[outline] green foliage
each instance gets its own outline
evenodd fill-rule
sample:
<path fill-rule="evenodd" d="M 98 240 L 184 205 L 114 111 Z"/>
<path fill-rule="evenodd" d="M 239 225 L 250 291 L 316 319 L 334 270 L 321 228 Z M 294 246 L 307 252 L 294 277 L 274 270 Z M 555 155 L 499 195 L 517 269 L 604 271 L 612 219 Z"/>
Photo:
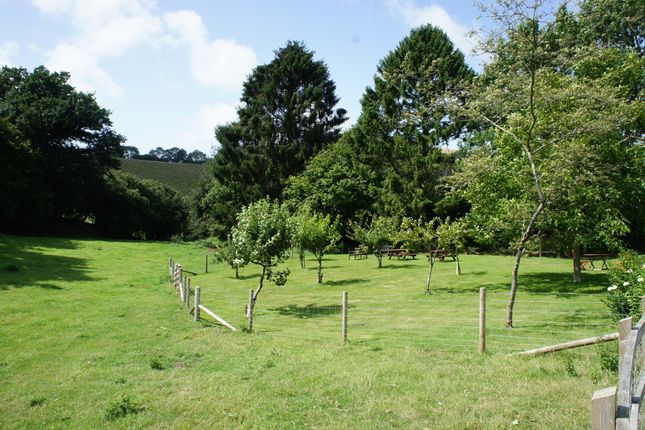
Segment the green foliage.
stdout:
<path fill-rule="evenodd" d="M 290 247 L 290 237 L 289 214 L 285 207 L 271 201 L 264 199 L 243 208 L 237 217 L 237 225 L 231 230 L 231 239 L 237 255 L 244 260 L 263 267 L 259 287 L 255 294 L 255 299 L 263 286 L 263 282 L 266 275 L 278 285 L 284 285 L 289 272 L 279 272 L 272 269 L 282 261 Z"/>
<path fill-rule="evenodd" d="M 438 187 L 439 179 L 451 171 L 452 157 L 438 148 L 461 137 L 466 124 L 451 114 L 445 101 L 449 94 L 453 94 L 460 86 L 470 81 L 474 74 L 464 62 L 463 54 L 454 48 L 453 44 L 443 31 L 431 25 L 426 25 L 415 29 L 391 52 L 379 62 L 373 88 L 368 88 L 362 100 L 362 112 L 358 122 L 360 133 L 355 150 L 360 158 L 378 174 L 378 203 L 379 213 L 397 216 L 404 215 L 429 219 L 435 212 L 435 205 L 444 192 Z"/>
<path fill-rule="evenodd" d="M 399 224 L 395 218 L 381 216 L 375 215 L 367 226 L 363 226 L 357 223 L 352 223 L 353 231 L 353 238 L 359 243 L 368 247 L 374 254 L 377 258 L 378 262 L 378 267 L 382 268 L 382 258 L 386 247 L 390 245 L 396 238 Z"/>
<path fill-rule="evenodd" d="M 93 214 L 92 197 L 103 185 L 103 176 L 110 167 L 116 167 L 115 156 L 121 153 L 120 145 L 125 139 L 112 129 L 108 110 L 99 107 L 93 95 L 76 91 L 68 82 L 70 75 L 64 72 L 54 73 L 41 66 L 30 72 L 22 68 L 3 67 L 0 72 L 0 170 L 6 175 L 13 175 L 13 184 L 6 188 L 2 186 L 2 193 L 11 192 L 10 196 L 0 195 L 3 202 L 8 202 L 8 210 L 0 219 L 0 229 L 23 232 L 50 231 L 64 224 L 82 225 L 87 218 Z M 6 178 L 0 175 L 0 181 L 5 182 Z"/>
<path fill-rule="evenodd" d="M 201 192 L 202 199 L 198 204 L 203 208 L 198 215 L 202 218 L 205 214 L 216 224 L 223 227 L 215 233 L 221 234 L 234 223 L 229 214 L 236 213 L 241 207 L 266 197 L 280 199 L 287 179 L 303 170 L 307 161 L 322 149 L 337 140 L 340 134 L 340 126 L 346 119 L 344 109 L 333 109 L 339 101 L 335 94 L 335 83 L 330 79 L 327 67 L 322 61 L 314 60 L 312 53 L 300 42 L 288 42 L 286 46 L 276 51 L 274 60 L 267 64 L 256 67 L 245 82 L 237 122 L 217 127 L 216 136 L 221 146 L 210 164 L 211 181 L 205 183 L 207 188 L 217 188 L 213 191 Z M 218 201 L 226 201 L 226 208 L 220 207 Z M 227 199 L 211 198 L 210 194 Z"/>
<path fill-rule="evenodd" d="M 186 228 L 188 217 L 188 211 L 183 201 L 176 191 L 166 185 L 150 180 L 141 180 L 131 175 L 118 171 L 114 171 L 105 176 L 105 188 L 92 197 L 95 199 L 95 227 L 100 231 L 112 236 L 121 237 L 131 237 L 149 239 L 168 239 L 172 236 L 183 232 Z"/>
<path fill-rule="evenodd" d="M 595 67 L 606 54 L 618 63 L 630 57 L 616 56 L 600 47 L 582 46 L 575 33 L 579 27 L 574 15 L 559 12 L 555 21 L 544 20 L 548 14 L 536 9 L 535 20 L 515 18 L 506 23 L 504 32 L 493 31 L 485 48 L 495 54 L 495 59 L 477 79 L 470 92 L 471 102 L 466 111 L 471 118 L 485 118 L 493 130 L 487 141 L 462 160 L 459 172 L 450 179 L 453 192 L 470 203 L 468 222 L 480 243 L 516 248 L 521 241 L 523 246 L 539 232 L 559 245 L 561 252 L 577 244 L 593 248 L 617 248 L 631 225 L 637 229 L 640 223 L 632 213 L 642 214 L 643 188 L 634 184 L 643 182 L 638 167 L 643 165 L 643 153 L 637 137 L 642 108 L 628 99 L 621 87 L 608 85 L 614 70 L 623 69 L 619 65 Z M 506 15 L 498 10 L 495 16 L 531 16 L 531 13 Z M 536 216 L 534 224 L 529 223 L 535 212 Z"/>
<path fill-rule="evenodd" d="M 332 222 L 330 215 L 320 215 L 306 208 L 299 212 L 290 219 L 292 234 L 292 244 L 298 248 L 302 256 L 306 250 L 314 254 L 318 262 L 318 283 L 322 283 L 322 259 L 325 253 L 334 247 L 334 246 L 340 239 L 337 222 Z"/>
<path fill-rule="evenodd" d="M 239 277 L 239 269 L 244 266 L 249 262 L 244 260 L 244 256 L 239 254 L 238 249 L 234 245 L 230 237 L 227 241 L 223 242 L 217 247 L 217 251 L 215 255 L 216 261 L 220 262 L 224 262 L 236 271 L 236 278 Z"/>
<path fill-rule="evenodd" d="M 440 222 L 436 231 L 438 239 L 438 247 L 442 249 L 449 250 L 457 254 L 464 250 L 467 236 L 467 228 L 464 222 L 456 221 L 451 221 L 449 217 L 444 222 Z"/>
<path fill-rule="evenodd" d="M 105 414 L 105 419 L 109 421 L 114 421 L 124 417 L 128 415 L 137 414 L 145 410 L 145 408 L 138 402 L 134 400 L 128 395 L 123 395 L 121 398 L 111 403 L 108 407 Z"/>
<path fill-rule="evenodd" d="M 637 321 L 642 317 L 641 297 L 645 295 L 645 259 L 635 251 L 625 250 L 620 253 L 619 263 L 610 268 L 609 279 L 611 283 L 607 290 L 608 294 L 606 299 L 606 303 L 615 319 L 618 320 L 631 316 Z"/>
<path fill-rule="evenodd" d="M 609 343 L 602 343 L 597 345 L 597 354 L 599 366 L 601 370 L 610 374 L 611 375 L 617 375 L 619 368 L 619 357 L 618 344 L 613 342 Z"/>
<path fill-rule="evenodd" d="M 352 128 L 344 133 L 338 141 L 323 150 L 310 160 L 303 172 L 290 178 L 284 192 L 288 206 L 294 211 L 303 206 L 311 208 L 314 212 L 331 216 L 337 221 L 339 230 L 344 239 L 351 236 L 350 221 L 356 219 L 364 219 L 374 211 L 373 203 L 377 200 L 376 176 L 373 170 L 367 165 L 361 162 L 356 155 L 357 137 L 356 129 Z"/>

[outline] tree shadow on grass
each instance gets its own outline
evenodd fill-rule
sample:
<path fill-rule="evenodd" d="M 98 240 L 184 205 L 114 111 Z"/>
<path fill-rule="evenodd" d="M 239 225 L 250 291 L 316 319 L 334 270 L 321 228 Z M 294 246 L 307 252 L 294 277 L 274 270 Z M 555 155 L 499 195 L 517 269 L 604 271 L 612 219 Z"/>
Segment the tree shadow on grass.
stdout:
<path fill-rule="evenodd" d="M 66 282 L 85 281 L 98 279 L 88 275 L 89 269 L 88 259 L 77 257 L 45 254 L 40 248 L 55 249 L 76 249 L 77 245 L 72 241 L 66 239 L 52 238 L 19 238 L 8 236 L 0 236 L 0 291 L 5 291 L 14 288 L 39 288 L 51 290 L 62 290 L 60 283 Z"/>
<path fill-rule="evenodd" d="M 240 274 L 237 279 L 234 276 L 231 278 L 241 280 L 246 280 L 260 277 L 260 274 L 258 273 L 255 274 L 243 275 Z"/>
<path fill-rule="evenodd" d="M 549 293 L 557 296 L 566 297 L 574 297 L 578 295 L 591 294 L 600 294 L 606 292 L 606 286 L 608 283 L 608 277 L 607 273 L 600 273 L 594 274 L 592 280 L 590 276 L 585 277 L 583 273 L 583 281 L 577 284 L 573 282 L 571 273 L 553 272 L 547 272 L 543 273 L 536 273 L 520 274 L 518 280 L 518 293 L 524 292 L 533 293 Z M 487 290 L 495 292 L 500 291 L 510 291 L 510 278 L 508 282 L 480 284 L 457 288 L 442 288 L 438 291 L 450 293 L 477 292 L 480 287 L 486 287 Z"/>
<path fill-rule="evenodd" d="M 275 308 L 267 309 L 270 311 L 279 313 L 280 315 L 293 317 L 301 319 L 307 319 L 327 316 L 332 315 L 340 315 L 342 309 L 342 305 L 318 305 L 314 303 L 301 306 L 292 304 Z M 353 305 L 348 305 L 348 308 L 353 308 Z"/>
<path fill-rule="evenodd" d="M 351 279 L 333 280 L 325 281 L 324 284 L 330 286 L 342 286 L 355 284 L 362 283 L 366 283 L 370 281 L 368 279 L 354 278 L 349 278 Z"/>
<path fill-rule="evenodd" d="M 395 264 L 397 265 L 391 264 L 384 265 L 380 268 L 383 269 L 387 270 L 404 269 L 409 269 L 418 268 L 419 266 L 412 264 Z"/>

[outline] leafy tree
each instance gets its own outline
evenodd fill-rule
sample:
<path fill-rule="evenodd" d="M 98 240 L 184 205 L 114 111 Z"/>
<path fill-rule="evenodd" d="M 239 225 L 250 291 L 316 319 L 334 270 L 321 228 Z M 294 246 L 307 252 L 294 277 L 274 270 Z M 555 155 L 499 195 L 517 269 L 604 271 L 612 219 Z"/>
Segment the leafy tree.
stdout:
<path fill-rule="evenodd" d="M 267 64 L 259 66 L 251 73 L 244 85 L 238 121 L 216 128 L 216 136 L 221 146 L 212 162 L 212 174 L 218 186 L 227 189 L 223 193 L 232 197 L 229 203 L 233 211 L 264 197 L 280 198 L 287 178 L 302 171 L 307 161 L 323 148 L 337 140 L 340 134 L 340 126 L 346 119 L 344 109 L 335 109 L 338 99 L 335 94 L 335 84 L 329 77 L 327 66 L 321 61 L 314 60 L 312 53 L 300 42 L 288 42 L 286 46 L 276 51 L 274 60 Z M 226 214 L 215 213 L 214 217 L 220 225 L 229 225 Z"/>
<path fill-rule="evenodd" d="M 117 167 L 118 162 L 115 157 L 121 154 L 121 144 L 125 139 L 113 130 L 108 111 L 97 104 L 93 95 L 76 91 L 68 82 L 70 75 L 64 72 L 54 73 L 41 66 L 30 72 L 23 68 L 3 67 L 0 71 L 0 117 L 10 125 L 21 143 L 12 147 L 28 145 L 29 151 L 21 151 L 20 159 L 26 163 L 14 180 L 25 184 L 29 183 L 30 193 L 12 195 L 11 200 L 20 200 L 19 206 L 23 209 L 19 215 L 1 228 L 21 231 L 50 230 L 63 223 L 81 224 L 92 215 L 91 198 L 103 185 L 104 175 L 110 167 Z M 9 158 L 1 157 L 0 168 L 5 169 Z"/>
<path fill-rule="evenodd" d="M 198 150 L 195 150 L 191 152 L 186 156 L 185 162 L 195 164 L 201 164 L 207 161 L 208 158 L 206 154 Z"/>
<path fill-rule="evenodd" d="M 230 238 L 221 244 L 220 245 L 215 256 L 218 262 L 224 262 L 228 264 L 231 268 L 235 270 L 235 278 L 239 280 L 239 269 L 247 264 L 248 262 L 244 260 L 243 256 L 239 254 L 238 249 L 234 245 Z"/>
<path fill-rule="evenodd" d="M 398 224 L 394 218 L 375 215 L 368 226 L 362 226 L 357 223 L 353 223 L 354 239 L 372 250 L 378 261 L 378 268 L 382 268 L 382 260 L 385 247 L 391 245 L 396 236 L 397 228 Z"/>
<path fill-rule="evenodd" d="M 289 226 L 289 215 L 285 208 L 276 203 L 264 199 L 243 208 L 237 217 L 237 225 L 232 228 L 231 239 L 237 255 L 244 260 L 262 267 L 259 285 L 253 296 L 249 312 L 253 312 L 255 302 L 264 285 L 265 278 L 280 286 L 285 284 L 289 273 L 288 269 L 280 270 L 275 270 L 276 266 L 282 262 L 290 247 Z"/>
<path fill-rule="evenodd" d="M 290 178 L 284 192 L 287 204 L 293 212 L 302 206 L 310 207 L 314 212 L 331 216 L 336 219 L 341 235 L 346 239 L 352 235 L 351 220 L 365 218 L 374 211 L 373 207 L 377 194 L 374 171 L 368 166 L 359 161 L 355 153 L 355 128 L 345 132 L 338 141 L 320 152 L 309 162 L 306 169 L 301 173 Z"/>
<path fill-rule="evenodd" d="M 138 148 L 133 146 L 122 146 L 123 153 L 123 157 L 127 159 L 136 159 L 140 154 Z"/>
<path fill-rule="evenodd" d="M 380 198 L 379 207 L 381 212 L 393 215 L 404 215 L 422 216 L 428 220 L 435 212 L 435 204 L 443 194 L 437 186 L 440 178 L 450 172 L 451 156 L 442 152 L 439 148 L 462 136 L 466 124 L 457 117 L 452 116 L 445 101 L 448 94 L 454 94 L 457 89 L 471 80 L 474 74 L 464 61 L 463 54 L 454 48 L 453 44 L 443 31 L 431 25 L 425 25 L 411 31 L 403 41 L 379 63 L 373 88 L 368 88 L 362 100 L 362 112 L 358 122 L 361 135 L 356 150 L 379 176 Z"/>
<path fill-rule="evenodd" d="M 606 47 L 627 48 L 632 49 L 642 57 L 645 52 L 645 34 L 643 26 L 645 22 L 645 6 L 642 1 L 636 0 L 585 0 L 580 2 L 581 32 L 588 41 L 597 42 Z"/>
<path fill-rule="evenodd" d="M 425 285 L 425 294 L 431 294 L 431 280 L 435 261 L 435 251 L 438 245 L 437 225 L 441 223 L 440 219 L 436 217 L 429 221 L 425 221 L 421 218 L 415 220 L 405 216 L 402 221 L 396 236 L 396 241 L 416 250 L 428 254 L 428 268 Z"/>
<path fill-rule="evenodd" d="M 318 267 L 318 277 L 317 279 L 319 284 L 323 283 L 322 262 L 325 253 L 329 250 L 340 240 L 340 236 L 337 230 L 337 224 L 333 222 L 329 215 L 321 215 L 306 209 L 292 218 L 294 237 L 298 247 L 301 251 L 301 263 L 304 259 L 304 250 L 312 252 L 317 259 Z"/>
<path fill-rule="evenodd" d="M 97 230 L 110 236 L 158 240 L 166 240 L 177 234 L 182 233 L 186 228 L 188 217 L 188 211 L 184 202 L 177 192 L 170 187 L 159 182 L 147 179 L 140 179 L 132 175 L 118 171 L 112 171 L 106 175 L 104 187 L 93 196 L 94 216 L 94 222 Z"/>
<path fill-rule="evenodd" d="M 439 248 L 449 251 L 455 255 L 456 269 L 456 274 L 461 275 L 461 270 L 459 256 L 460 252 L 464 250 L 466 238 L 466 226 L 464 221 L 453 221 L 448 217 L 447 219 L 439 224 L 436 230 Z"/>
<path fill-rule="evenodd" d="M 487 122 L 494 132 L 492 140 L 464 160 L 462 172 L 455 176 L 453 186 L 462 191 L 471 205 L 469 220 L 480 237 L 494 238 L 500 233 L 517 252 L 512 272 L 507 324 L 511 328 L 513 321 L 513 307 L 518 285 L 518 275 L 521 258 L 529 242 L 536 238 L 546 220 L 561 220 L 565 230 L 573 231 L 581 225 L 555 214 L 570 203 L 581 205 L 570 209 L 582 212 L 609 209 L 613 199 L 597 199 L 587 204 L 584 198 L 569 199 L 568 195 L 580 196 L 597 192 L 604 169 L 611 168 L 612 162 L 591 163 L 589 154 L 596 151 L 611 152 L 634 143 L 636 136 L 625 136 L 624 130 L 632 130 L 638 114 L 636 107 L 620 97 L 619 92 L 597 81 L 562 72 L 559 66 L 571 62 L 571 51 L 553 46 L 554 34 L 559 28 L 538 3 L 528 5 L 518 2 L 504 2 L 491 6 L 489 12 L 497 21 L 499 31 L 493 30 L 484 46 L 494 58 L 472 88 L 471 101 L 466 110 L 471 117 Z M 601 224 L 587 226 L 588 230 L 601 231 L 612 223 L 611 234 L 625 232 L 618 212 L 609 210 Z M 579 177 L 582 165 L 586 176 Z M 565 178 L 576 178 L 575 184 Z M 596 210 L 590 204 L 601 204 Z"/>

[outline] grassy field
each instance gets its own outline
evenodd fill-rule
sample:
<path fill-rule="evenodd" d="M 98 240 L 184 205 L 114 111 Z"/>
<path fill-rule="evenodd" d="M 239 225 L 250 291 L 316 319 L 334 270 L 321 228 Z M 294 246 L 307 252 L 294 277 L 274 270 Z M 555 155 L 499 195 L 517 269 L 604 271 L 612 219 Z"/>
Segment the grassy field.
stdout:
<path fill-rule="evenodd" d="M 156 161 L 129 159 L 119 159 L 123 171 L 144 179 L 152 179 L 167 184 L 179 192 L 186 195 L 192 193 L 197 184 L 204 165 L 181 163 L 169 163 Z"/>
<path fill-rule="evenodd" d="M 257 267 L 244 267 L 238 280 L 230 268 L 211 263 L 211 273 L 204 274 L 204 249 L 192 244 L 0 237 L 0 428 L 270 428 L 285 429 L 320 428 L 563 429 L 588 428 L 590 396 L 595 389 L 616 383 L 614 374 L 600 370 L 599 348 L 591 347 L 530 359 L 507 355 L 513 351 L 615 330 L 600 300 L 607 283 L 605 272 L 585 273 L 585 282 L 578 288 L 569 281 L 569 260 L 532 258 L 524 260 L 514 330 L 503 329 L 507 281 L 512 258 L 500 256 L 463 256 L 461 277 L 454 274 L 453 262 L 439 263 L 433 278 L 434 294 L 423 296 L 425 261 L 389 261 L 378 271 L 374 257 L 355 262 L 340 254 L 326 257 L 325 285 L 317 286 L 313 260 L 302 270 L 295 258 L 287 263 L 292 272 L 286 287 L 267 286 L 258 299 L 254 333 L 232 332 L 210 322 L 193 323 L 168 282 L 167 260 L 171 256 L 197 274 L 191 284 L 202 286 L 202 302 L 237 327 L 244 327 L 244 304 L 257 282 Z M 476 321 L 479 286 L 488 288 L 488 353 L 477 355 Z M 340 344 L 340 299 L 343 289 L 349 293 L 349 343 Z"/>

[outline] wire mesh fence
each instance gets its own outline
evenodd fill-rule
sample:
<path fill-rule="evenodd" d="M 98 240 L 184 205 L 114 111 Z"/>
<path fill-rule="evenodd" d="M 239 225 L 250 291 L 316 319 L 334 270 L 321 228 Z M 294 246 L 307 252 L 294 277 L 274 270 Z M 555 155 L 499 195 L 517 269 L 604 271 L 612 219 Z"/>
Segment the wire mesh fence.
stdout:
<path fill-rule="evenodd" d="M 349 292 L 347 304 L 347 340 L 353 344 L 376 346 L 420 346 L 432 349 L 454 351 L 476 351 L 481 340 L 480 319 L 480 297 L 479 290 L 466 290 L 436 291 L 429 295 L 420 292 L 412 296 L 389 294 L 387 300 L 381 295 L 373 295 L 362 290 Z M 512 353 L 573 340 L 599 336 L 617 331 L 615 322 L 603 300 L 604 294 L 588 293 L 519 291 L 515 301 L 512 328 L 507 327 L 508 290 L 492 289 L 487 292 L 485 302 L 485 337 L 486 351 L 494 353 Z M 296 295 L 275 290 L 258 300 L 253 307 L 253 329 L 254 333 L 312 342 L 342 342 L 342 291 L 325 289 Z M 243 291 L 238 289 L 207 288 L 207 302 L 227 321 L 238 327 L 244 327 L 248 321 L 246 315 L 248 301 Z M 169 269 L 183 305 L 189 313 L 194 311 L 195 295 L 189 279 L 181 274 L 181 266 L 170 260 Z"/>
<path fill-rule="evenodd" d="M 456 351 L 477 350 L 480 336 L 479 322 L 480 318 L 479 294 L 474 292 L 444 293 L 385 301 L 349 293 L 347 335 L 349 342 L 356 344 L 383 345 L 415 345 L 436 349 Z M 615 323 L 602 300 L 602 295 L 530 294 L 518 295 L 514 309 L 513 328 L 506 327 L 508 298 L 505 292 L 488 292 L 487 302 L 485 338 L 488 352 L 511 353 L 582 338 L 598 336 L 615 331 Z M 322 294 L 317 297 L 310 294 L 305 301 L 292 297 L 292 303 L 276 306 L 273 302 L 255 304 L 254 328 L 256 332 L 311 341 L 341 341 L 341 328 L 342 314 L 341 295 Z"/>

